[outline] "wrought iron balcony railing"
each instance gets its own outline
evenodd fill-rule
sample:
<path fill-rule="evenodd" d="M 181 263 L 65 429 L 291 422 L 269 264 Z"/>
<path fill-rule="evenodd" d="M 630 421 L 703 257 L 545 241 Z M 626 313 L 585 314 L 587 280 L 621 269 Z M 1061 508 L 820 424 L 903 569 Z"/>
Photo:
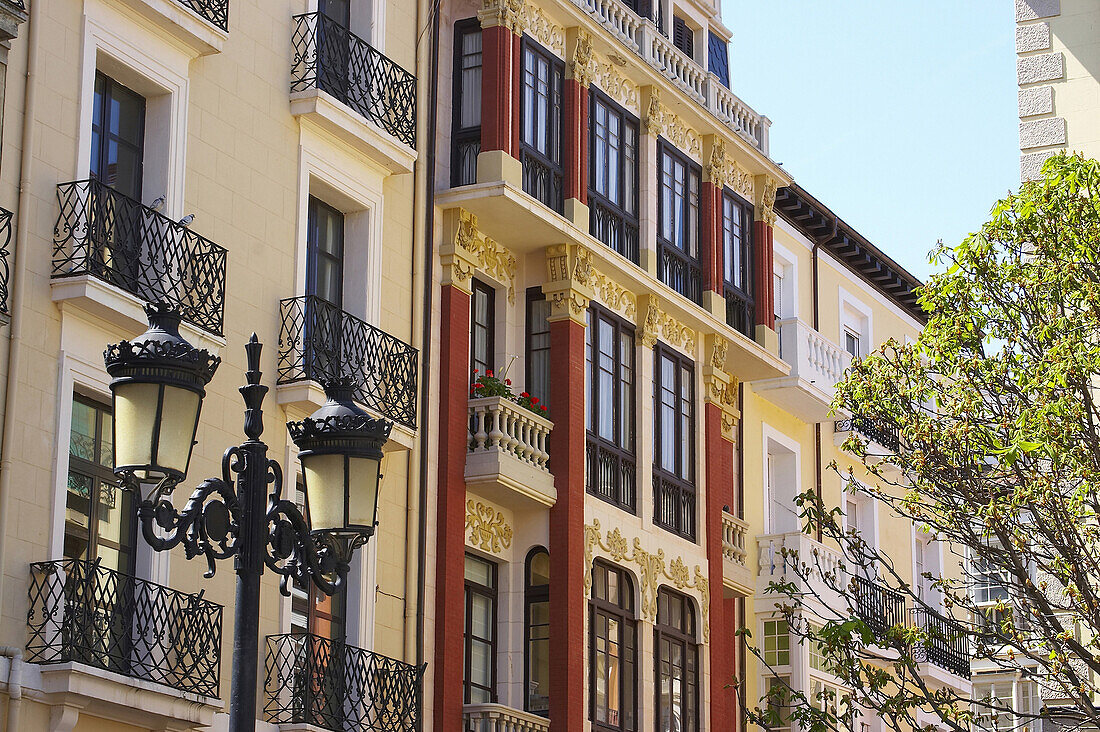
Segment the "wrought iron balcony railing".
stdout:
<path fill-rule="evenodd" d="M 969 638 L 963 628 L 955 621 L 923 608 L 913 608 L 914 625 L 926 631 L 927 637 L 920 650 L 925 660 L 963 678 L 971 678 Z"/>
<path fill-rule="evenodd" d="M 608 204 L 590 189 L 589 195 L 590 219 L 590 233 L 610 248 L 634 263 L 639 264 L 639 228 L 636 220 L 624 214 L 618 207 Z"/>
<path fill-rule="evenodd" d="M 694 542 L 696 533 L 696 496 L 694 484 L 664 473 L 655 467 L 653 475 L 654 501 L 655 507 L 654 524 Z"/>
<path fill-rule="evenodd" d="M 850 419 L 837 421 L 834 428 L 836 432 L 856 432 L 869 440 L 876 442 L 889 450 L 896 452 L 900 449 L 900 434 L 897 426 L 885 420 L 874 419 L 857 415 Z"/>
<path fill-rule="evenodd" d="M 297 92 L 315 88 L 328 93 L 410 147 L 415 148 L 416 100 L 416 81 L 414 76 L 334 20 L 320 12 L 295 16 L 293 48 L 291 92 Z"/>
<path fill-rule="evenodd" d="M 522 183 L 524 191 L 557 213 L 562 213 L 564 204 L 563 192 L 564 174 L 562 167 L 549 162 L 545 157 L 529 146 L 521 144 L 520 156 L 522 171 Z"/>
<path fill-rule="evenodd" d="M 663 242 L 658 242 L 658 275 L 661 281 L 688 299 L 698 304 L 702 304 L 702 271 L 698 260 L 688 256 L 674 246 Z"/>
<path fill-rule="evenodd" d="M 734 287 L 726 286 L 724 290 L 724 296 L 726 307 L 726 321 L 729 326 L 750 338 L 755 338 L 755 315 L 754 302 Z"/>
<path fill-rule="evenodd" d="M 181 4 L 215 26 L 224 31 L 228 32 L 229 0 L 176 0 Z"/>
<path fill-rule="evenodd" d="M 410 345 L 315 296 L 304 296 L 281 300 L 281 322 L 278 357 L 278 384 L 307 380 L 324 382 L 337 377 L 351 377 L 357 384 L 357 400 L 370 409 L 390 419 L 415 428 L 416 420 L 418 370 L 418 351 Z"/>
<path fill-rule="evenodd" d="M 59 184 L 57 188 L 60 210 L 54 233 L 52 278 L 91 275 L 148 302 L 166 301 L 178 306 L 185 320 L 216 335 L 222 335 L 224 313 L 226 250 L 164 215 L 93 179 Z"/>
<path fill-rule="evenodd" d="M 307 724 L 338 732 L 354 729 L 375 732 L 404 732 L 418 729 L 420 713 L 419 702 L 423 669 L 388 657 L 312 634 L 298 633 L 268 637 L 264 711 L 267 721 L 277 724 Z"/>
<path fill-rule="evenodd" d="M 586 491 L 634 514 L 637 510 L 636 482 L 637 476 L 635 456 L 628 451 L 616 447 L 598 438 L 592 433 L 588 433 L 586 443 Z"/>
<path fill-rule="evenodd" d="M 198 595 L 181 592 L 102 567 L 99 563 L 67 559 L 32 564 L 29 594 L 27 661 L 39 664 L 75 662 L 208 697 L 218 697 L 219 686 L 222 620 L 222 607 Z"/>
<path fill-rule="evenodd" d="M 905 595 L 883 586 L 876 581 L 854 574 L 850 579 L 851 586 L 856 603 L 856 611 L 858 616 L 871 630 L 877 638 L 884 639 L 888 630 L 892 627 L 905 624 L 906 618 Z"/>
<path fill-rule="evenodd" d="M 9 294 L 9 283 L 10 271 L 9 258 L 11 254 L 9 247 L 11 242 L 13 213 L 4 209 L 0 209 L 0 315 L 6 316 L 10 315 Z"/>

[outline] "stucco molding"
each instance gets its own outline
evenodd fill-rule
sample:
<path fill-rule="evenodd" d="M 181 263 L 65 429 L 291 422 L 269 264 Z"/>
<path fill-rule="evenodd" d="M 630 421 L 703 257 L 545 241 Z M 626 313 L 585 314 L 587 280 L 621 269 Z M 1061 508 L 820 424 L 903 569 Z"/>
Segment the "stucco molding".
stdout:
<path fill-rule="evenodd" d="M 441 258 L 443 265 L 443 285 L 455 285 L 468 293 L 472 292 L 470 282 L 474 271 L 478 270 L 507 287 L 509 303 L 515 304 L 515 279 L 517 263 L 516 257 L 504 246 L 482 234 L 479 229 L 477 216 L 463 209 L 458 209 L 453 240 L 441 247 Z"/>
<path fill-rule="evenodd" d="M 644 311 L 644 316 L 638 324 L 643 345 L 652 348 L 659 339 L 683 351 L 688 356 L 694 358 L 698 340 L 697 332 L 663 310 L 658 297 L 654 295 L 646 295 L 643 303 L 638 312 Z"/>
<path fill-rule="evenodd" d="M 469 535 L 467 540 L 470 545 L 483 551 L 495 554 L 500 554 L 511 547 L 513 536 L 513 529 L 507 522 L 504 514 L 491 505 L 474 499 L 468 499 L 466 503 L 465 528 Z"/>
<path fill-rule="evenodd" d="M 542 286 L 543 293 L 550 299 L 551 311 L 547 321 L 553 322 L 569 319 L 582 325 L 586 325 L 586 311 L 595 294 L 593 287 L 594 272 L 591 253 L 580 245 L 557 244 L 546 247 L 548 281 Z"/>
<path fill-rule="evenodd" d="M 564 28 L 554 23 L 542 8 L 525 3 L 522 18 L 524 27 L 519 32 L 524 30 L 544 46 L 558 55 L 565 58 L 566 36 Z"/>
<path fill-rule="evenodd" d="M 614 63 L 609 60 L 604 60 L 594 54 L 598 88 L 621 105 L 636 114 L 640 107 L 640 88 L 618 71 Z"/>
<path fill-rule="evenodd" d="M 754 217 L 756 221 L 762 221 L 769 226 L 774 226 L 776 219 L 776 214 L 774 209 L 778 185 L 777 181 L 769 176 L 758 176 L 757 196 L 754 202 L 755 206 Z"/>
<path fill-rule="evenodd" d="M 707 165 L 704 169 L 704 179 L 713 183 L 720 189 L 726 185 L 749 201 L 753 201 L 755 197 L 755 182 L 752 174 L 735 160 L 728 156 L 726 149 L 725 141 L 720 138 L 715 138 L 711 148 L 711 154 Z"/>
<path fill-rule="evenodd" d="M 502 26 L 507 28 L 518 35 L 524 32 L 525 21 L 527 10 L 527 3 L 523 0 L 483 0 L 482 6 L 477 15 L 483 28 Z"/>
<path fill-rule="evenodd" d="M 590 35 L 583 31 L 579 31 L 568 66 L 569 76 L 582 86 L 587 89 L 595 78 L 597 71 L 597 64 L 592 47 Z"/>

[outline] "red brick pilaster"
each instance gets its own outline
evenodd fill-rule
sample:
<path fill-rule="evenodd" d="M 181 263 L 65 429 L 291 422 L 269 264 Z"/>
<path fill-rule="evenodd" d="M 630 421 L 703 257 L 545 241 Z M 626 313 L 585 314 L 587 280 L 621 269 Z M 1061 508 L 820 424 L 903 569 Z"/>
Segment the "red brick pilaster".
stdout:
<path fill-rule="evenodd" d="M 503 151 L 513 156 L 518 155 L 519 115 L 519 37 L 506 25 L 499 24 L 482 27 L 482 79 L 481 152 Z"/>
<path fill-rule="evenodd" d="M 564 95 L 564 119 L 565 131 L 564 160 L 565 174 L 564 199 L 574 199 L 587 206 L 588 177 L 589 103 L 589 89 L 583 79 L 569 78 L 565 80 Z"/>
<path fill-rule="evenodd" d="M 721 185 L 710 181 L 704 181 L 702 185 L 701 198 L 701 214 L 702 230 L 700 251 L 703 260 L 706 289 L 721 295 L 723 290 L 723 278 L 722 205 L 722 194 Z"/>
<path fill-rule="evenodd" d="M 706 512 L 708 571 L 710 582 L 710 705 L 709 730 L 733 730 L 736 720 L 737 705 L 733 683 L 737 672 L 736 657 L 736 598 L 726 598 L 723 582 L 723 539 L 722 514 L 725 507 L 734 505 L 733 473 L 734 469 L 733 443 L 723 434 L 723 419 L 728 416 L 719 405 L 708 401 L 704 408 L 706 451 L 706 483 L 707 489 Z"/>
<path fill-rule="evenodd" d="M 774 330 L 774 282 L 773 227 L 766 221 L 758 220 L 754 222 L 754 276 L 756 324 L 764 325 Z"/>

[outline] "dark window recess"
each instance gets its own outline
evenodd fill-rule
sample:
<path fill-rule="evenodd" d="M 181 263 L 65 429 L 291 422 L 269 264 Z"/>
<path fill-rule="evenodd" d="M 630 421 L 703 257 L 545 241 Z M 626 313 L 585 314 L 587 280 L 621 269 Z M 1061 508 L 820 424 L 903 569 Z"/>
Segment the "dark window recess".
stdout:
<path fill-rule="evenodd" d="M 525 374 L 525 390 L 545 404 L 550 402 L 550 333 L 548 319 L 551 305 L 538 286 L 527 290 Z"/>
<path fill-rule="evenodd" d="M 493 288 L 474 278 L 472 282 L 471 311 L 471 341 L 470 345 L 471 367 L 471 376 L 476 372 L 482 376 L 494 368 L 495 330 L 495 292 Z"/>
<path fill-rule="evenodd" d="M 586 347 L 586 435 L 586 479 L 588 492 L 632 513 L 636 512 L 636 469 L 634 423 L 635 392 L 634 331 L 630 325 L 597 306 L 589 308 Z"/>
<path fill-rule="evenodd" d="M 625 571 L 597 560 L 593 565 L 592 576 L 593 583 L 590 604 L 590 665 L 589 669 L 590 715 L 594 730 L 601 732 L 636 732 L 637 706 L 637 631 L 635 613 L 633 582 Z"/>
<path fill-rule="evenodd" d="M 97 70 L 95 78 L 92 127 L 91 177 L 124 195 L 139 201 L 142 197 L 143 160 L 146 99 Z"/>
<path fill-rule="evenodd" d="M 563 136 L 562 120 L 564 63 L 528 38 L 524 38 L 522 46 L 522 95 L 520 153 L 524 191 L 558 213 L 563 211 L 563 190 L 564 172 L 562 160 Z"/>
<path fill-rule="evenodd" d="M 452 187 L 476 183 L 476 165 L 481 143 L 482 42 L 481 23 L 475 18 L 461 21 L 455 24 L 454 63 L 451 175 Z"/>
<path fill-rule="evenodd" d="M 497 565 L 467 553 L 465 557 L 465 616 L 464 649 L 464 703 L 495 703 L 497 633 L 496 628 L 497 604 Z"/>
<path fill-rule="evenodd" d="M 723 293 L 726 305 L 726 316 L 727 324 L 749 337 L 754 337 L 755 318 L 754 314 L 752 252 L 753 209 L 748 203 L 727 189 L 722 196 Z"/>
<path fill-rule="evenodd" d="M 660 587 L 657 598 L 658 611 L 655 629 L 655 668 L 658 732 L 696 732 L 699 728 L 699 666 L 695 611 L 690 599 L 682 594 Z"/>
<path fill-rule="evenodd" d="M 342 308 L 342 289 L 344 258 L 344 217 L 343 213 L 311 195 L 308 201 L 307 220 L 307 272 L 306 295 L 314 295 L 337 308 Z"/>
<path fill-rule="evenodd" d="M 728 43 L 721 37 L 710 30 L 708 49 L 708 70 L 716 75 L 722 84 L 730 89 L 730 79 L 728 49 Z"/>
<path fill-rule="evenodd" d="M 639 121 L 594 88 L 591 93 L 590 116 L 590 178 L 589 187 L 590 233 L 610 248 L 637 264 L 639 259 L 638 186 L 638 153 Z"/>
<path fill-rule="evenodd" d="M 691 361 L 659 343 L 655 349 L 654 400 L 654 423 L 655 459 L 653 475 L 655 509 L 654 524 L 694 541 L 696 520 L 696 502 L 694 472 L 694 366 Z"/>
<path fill-rule="evenodd" d="M 688 27 L 685 21 L 678 16 L 674 16 L 672 25 L 673 31 L 672 39 L 674 46 L 690 57 L 694 59 L 694 31 Z"/>
<path fill-rule="evenodd" d="M 548 552 L 541 547 L 532 550 L 527 559 L 525 589 L 525 685 L 526 691 L 525 710 L 545 717 L 549 715 L 549 679 L 550 675 L 549 652 L 549 607 L 550 561 Z"/>
<path fill-rule="evenodd" d="M 700 167 L 665 141 L 659 140 L 658 275 L 662 282 L 694 302 L 702 303 L 702 271 L 699 256 L 700 222 Z"/>

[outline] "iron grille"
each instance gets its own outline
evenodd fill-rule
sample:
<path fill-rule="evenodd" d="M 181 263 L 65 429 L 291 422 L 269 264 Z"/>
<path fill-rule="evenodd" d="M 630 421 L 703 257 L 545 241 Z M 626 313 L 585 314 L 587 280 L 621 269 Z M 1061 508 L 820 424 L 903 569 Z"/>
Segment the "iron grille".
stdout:
<path fill-rule="evenodd" d="M 267 721 L 278 724 L 307 724 L 338 732 L 351 729 L 375 732 L 410 732 L 418 727 L 420 690 L 424 666 L 418 667 L 337 641 L 311 634 L 296 633 L 268 637 L 264 711 Z"/>
<path fill-rule="evenodd" d="M 754 302 L 728 285 L 724 290 L 724 296 L 726 307 L 726 321 L 728 325 L 743 334 L 751 338 L 755 337 Z"/>
<path fill-rule="evenodd" d="M 410 147 L 415 148 L 416 81 L 414 76 L 334 20 L 320 12 L 295 16 L 296 25 L 293 37 L 293 49 L 291 91 L 298 92 L 316 88 L 330 94 Z"/>
<path fill-rule="evenodd" d="M 328 381 L 338 377 L 351 377 L 357 384 L 357 400 L 373 411 L 413 428 L 416 422 L 418 366 L 418 351 L 410 345 L 316 296 L 282 299 L 278 360 L 278 384 L 303 380 Z"/>
<path fill-rule="evenodd" d="M 52 278 L 89 275 L 120 288 L 148 302 L 166 301 L 178 306 L 185 320 L 216 335 L 222 335 L 224 311 L 226 250 L 153 209 L 95 180 L 60 183 L 57 188 L 60 210 L 54 233 Z"/>
<path fill-rule="evenodd" d="M 925 660 L 963 678 L 971 678 L 969 642 L 965 631 L 957 621 L 942 616 L 925 608 L 913 608 L 914 624 L 926 632 L 926 638 L 918 652 L 917 660 Z"/>
<path fill-rule="evenodd" d="M 218 697 L 221 647 L 222 607 L 196 594 L 188 594 L 102 567 L 98 562 L 67 559 L 32 564 L 29 594 L 27 661 L 42 664 L 74 662 L 172 687 L 181 691 L 212 697 Z"/>
<path fill-rule="evenodd" d="M 453 141 L 454 149 L 452 165 L 452 186 L 457 187 L 476 183 L 477 159 L 481 148 L 480 128 L 472 133 L 463 134 L 456 133 Z"/>
<path fill-rule="evenodd" d="M 228 32 L 229 0 L 177 0 L 180 4 L 189 9 L 210 23 L 224 31 Z"/>
<path fill-rule="evenodd" d="M 878 639 L 884 639 L 889 629 L 895 626 L 904 624 L 906 619 L 905 610 L 905 597 L 901 593 L 883 586 L 877 582 L 855 574 L 850 580 L 856 605 L 857 616 L 868 626 Z"/>
<path fill-rule="evenodd" d="M 856 416 L 851 419 L 836 421 L 835 426 L 835 432 L 846 432 L 855 431 L 867 439 L 878 443 L 889 450 L 896 452 L 900 449 L 900 435 L 898 427 L 886 420 Z"/>
<path fill-rule="evenodd" d="M 639 230 L 637 222 L 625 216 L 617 207 L 605 204 L 590 192 L 589 198 L 590 214 L 590 233 L 606 245 L 635 264 L 639 264 Z"/>
<path fill-rule="evenodd" d="M 25 0 L 5 0 L 10 4 L 14 6 L 20 10 L 25 11 L 26 9 Z"/>
<path fill-rule="evenodd" d="M 12 223 L 13 213 L 4 209 L 0 209 L 0 314 L 10 315 L 9 300 L 9 284 L 10 270 L 9 265 L 10 247 L 12 232 Z"/>
<path fill-rule="evenodd" d="M 655 467 L 653 479 L 655 510 L 654 524 L 694 542 L 696 525 L 696 498 L 694 486 L 680 479 L 661 474 Z"/>
<path fill-rule="evenodd" d="M 521 143 L 522 186 L 525 192 L 557 213 L 563 213 L 563 183 L 564 177 L 561 168 L 546 161 L 542 156 L 525 145 Z"/>
<path fill-rule="evenodd" d="M 660 280 L 677 292 L 698 304 L 702 304 L 702 276 L 700 264 L 696 259 L 688 256 L 675 247 L 663 242 L 658 242 L 658 272 Z"/>
<path fill-rule="evenodd" d="M 586 443 L 586 488 L 588 492 L 632 513 L 636 513 L 636 465 L 634 457 L 626 451 L 607 445 L 589 432 Z"/>

